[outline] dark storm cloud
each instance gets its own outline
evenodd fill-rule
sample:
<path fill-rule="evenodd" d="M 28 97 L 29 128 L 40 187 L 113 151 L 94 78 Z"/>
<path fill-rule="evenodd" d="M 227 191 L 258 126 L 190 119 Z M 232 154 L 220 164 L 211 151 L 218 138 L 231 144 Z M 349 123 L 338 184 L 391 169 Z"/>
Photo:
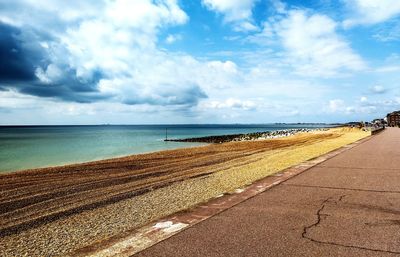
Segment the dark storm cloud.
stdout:
<path fill-rule="evenodd" d="M 208 97 L 206 94 L 199 86 L 195 85 L 175 93 L 175 94 L 172 98 L 171 96 L 167 94 L 163 95 L 167 100 L 167 104 L 182 105 L 197 105 L 197 104 L 200 99 L 204 99 Z"/>
<path fill-rule="evenodd" d="M 8 82 L 12 83 L 18 81 L 32 81 L 36 79 L 35 72 L 35 62 L 37 57 L 37 53 L 35 53 L 28 49 L 24 48 L 23 43 L 19 38 L 22 32 L 13 27 L 0 23 L 0 83 Z"/>
<path fill-rule="evenodd" d="M 83 103 L 88 103 L 93 102 L 104 99 L 109 98 L 109 96 L 99 94 L 97 88 L 97 84 L 102 77 L 103 77 L 101 72 L 95 72 L 93 76 L 88 80 L 83 81 L 79 79 L 75 76 L 76 72 L 74 69 L 67 69 L 66 75 L 65 73 L 63 78 L 55 83 L 43 83 L 36 81 L 32 83 L 26 83 L 19 86 L 19 90 L 21 93 L 33 95 L 41 97 L 56 97 L 65 101 L 69 101 Z"/>
<path fill-rule="evenodd" d="M 47 83 L 41 82 L 35 74 L 37 68 L 45 69 L 51 62 L 47 52 L 40 46 L 39 41 L 44 39 L 48 40 L 50 39 L 46 34 L 34 33 L 31 31 L 23 31 L 12 26 L 0 23 L 0 91 L 4 91 L 12 87 L 21 93 L 41 97 L 55 97 L 66 101 L 79 102 L 93 102 L 107 97 L 98 93 L 97 84 L 104 75 L 99 71 L 95 71 L 90 78 L 84 80 L 76 77 L 76 69 L 69 68 L 67 65 L 61 65 L 63 76 L 58 80 Z"/>

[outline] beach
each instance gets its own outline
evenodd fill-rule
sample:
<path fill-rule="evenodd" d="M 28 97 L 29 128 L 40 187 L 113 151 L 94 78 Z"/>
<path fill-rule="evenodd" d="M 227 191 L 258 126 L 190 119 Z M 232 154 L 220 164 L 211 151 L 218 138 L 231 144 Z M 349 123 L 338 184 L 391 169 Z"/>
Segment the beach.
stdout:
<path fill-rule="evenodd" d="M 370 133 L 354 128 L 332 128 L 334 129 L 311 131 L 286 137 L 215 144 L 181 149 L 169 150 L 73 165 L 24 171 L 0 175 L 0 211 L 0 233 L 1 241 L 0 252 L 5 256 L 34 256 L 75 255 L 83 248 L 133 230 L 161 217 L 186 209 L 220 195 L 238 189 L 266 176 L 328 152 L 368 136 Z"/>
<path fill-rule="evenodd" d="M 187 142 L 165 141 L 166 137 L 170 139 L 175 139 L 201 138 L 207 136 L 211 136 L 254 133 L 255 132 L 266 131 L 270 132 L 293 129 L 313 129 L 333 126 L 326 124 L 185 124 L 170 124 L 168 125 L 88 125 L 44 126 L 0 126 L 0 173 L 10 172 L 21 170 L 73 164 L 126 156 L 134 154 L 148 153 L 158 151 L 204 145 L 204 142 Z"/>

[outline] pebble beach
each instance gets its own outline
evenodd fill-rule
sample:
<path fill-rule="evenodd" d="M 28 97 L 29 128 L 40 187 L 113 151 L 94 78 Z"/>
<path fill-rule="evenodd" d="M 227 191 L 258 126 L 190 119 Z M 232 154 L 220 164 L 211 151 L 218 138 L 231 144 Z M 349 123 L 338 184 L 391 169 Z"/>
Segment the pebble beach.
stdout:
<path fill-rule="evenodd" d="M 281 138 L 233 142 L 137 155 L 82 164 L 25 171 L 1 175 L 0 190 L 1 217 L 0 230 L 1 243 L 0 252 L 2 256 L 77 256 L 81 249 L 130 231 L 152 221 L 180 210 L 186 209 L 209 199 L 244 186 L 256 180 L 308 159 L 312 158 L 367 136 L 369 133 L 354 129 L 335 129 L 314 131 Z"/>

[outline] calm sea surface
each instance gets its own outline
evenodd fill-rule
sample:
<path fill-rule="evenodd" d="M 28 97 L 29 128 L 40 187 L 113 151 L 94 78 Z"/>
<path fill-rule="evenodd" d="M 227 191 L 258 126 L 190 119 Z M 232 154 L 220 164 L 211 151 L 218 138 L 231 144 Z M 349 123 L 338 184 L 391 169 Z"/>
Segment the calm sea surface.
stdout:
<path fill-rule="evenodd" d="M 0 172 L 6 172 L 18 170 L 83 162 L 133 154 L 200 145 L 199 143 L 164 142 L 165 134 L 167 127 L 169 138 L 182 138 L 255 132 L 279 130 L 293 128 L 302 128 L 323 127 L 323 125 L 286 125 L 275 124 L 271 125 L 121 125 L 87 126 L 22 126 L 18 127 L 12 126 L 0 126 Z"/>

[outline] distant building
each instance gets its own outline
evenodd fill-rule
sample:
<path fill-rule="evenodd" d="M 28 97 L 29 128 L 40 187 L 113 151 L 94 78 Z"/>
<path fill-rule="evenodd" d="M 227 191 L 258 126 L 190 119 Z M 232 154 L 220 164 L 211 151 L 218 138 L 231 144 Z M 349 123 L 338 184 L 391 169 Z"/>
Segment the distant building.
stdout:
<path fill-rule="evenodd" d="M 384 126 L 386 123 L 385 119 L 373 119 L 371 123 L 376 126 Z"/>
<path fill-rule="evenodd" d="M 375 119 L 370 122 L 372 123 L 383 123 L 384 121 L 384 119 Z"/>
<path fill-rule="evenodd" d="M 348 126 L 353 127 L 363 128 L 362 127 L 364 126 L 364 122 L 349 122 L 345 124 Z"/>
<path fill-rule="evenodd" d="M 400 111 L 394 111 L 394 112 L 387 114 L 387 122 L 388 126 L 394 127 L 395 126 L 400 126 Z"/>

